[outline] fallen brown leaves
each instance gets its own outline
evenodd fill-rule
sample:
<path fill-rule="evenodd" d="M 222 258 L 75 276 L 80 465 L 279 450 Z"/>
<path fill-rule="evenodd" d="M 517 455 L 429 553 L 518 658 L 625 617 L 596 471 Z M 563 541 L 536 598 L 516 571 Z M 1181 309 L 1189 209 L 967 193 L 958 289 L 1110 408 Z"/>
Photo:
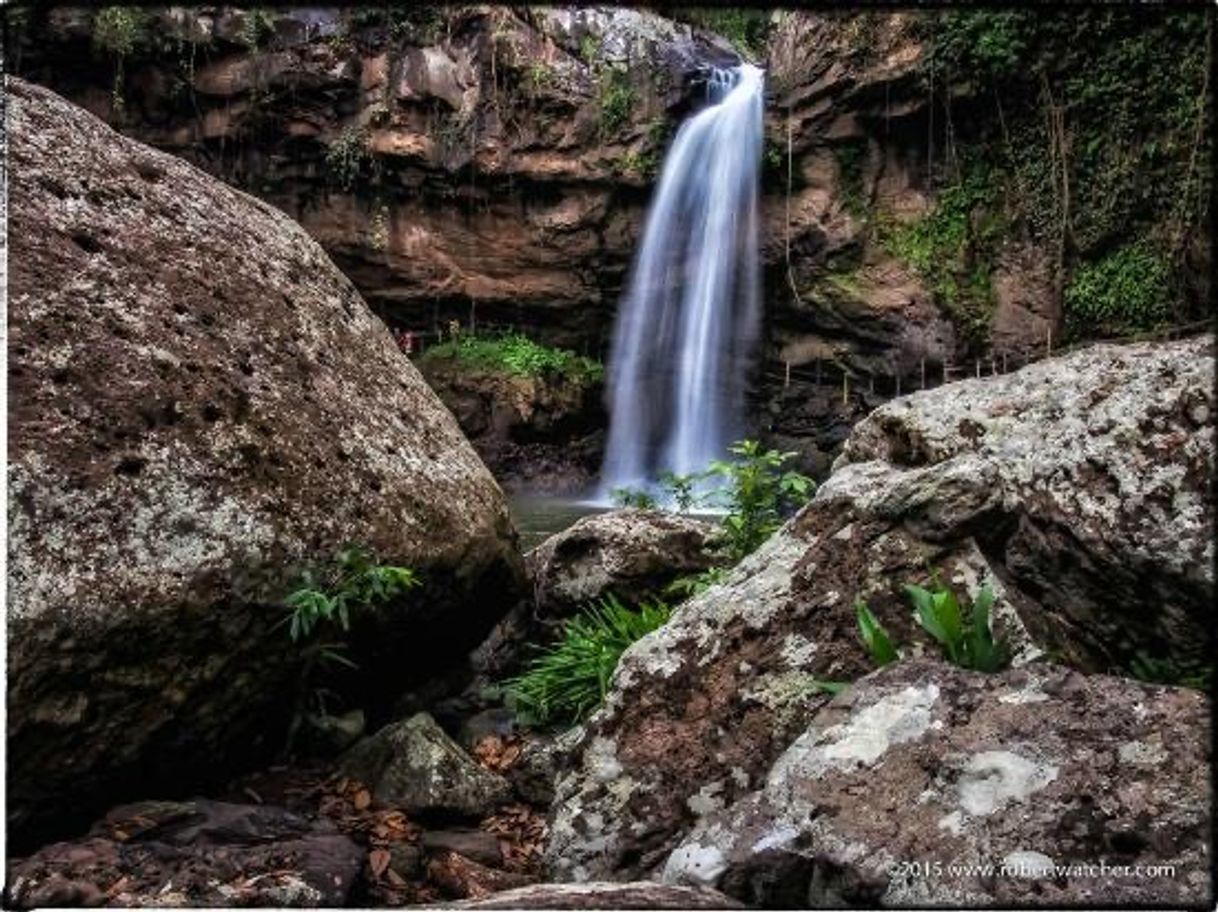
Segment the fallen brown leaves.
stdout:
<path fill-rule="evenodd" d="M 480 828 L 500 837 L 505 870 L 531 874 L 540 873 L 542 866 L 542 853 L 547 831 L 545 817 L 526 804 L 506 805 L 480 823 Z"/>
<path fill-rule="evenodd" d="M 519 736 L 511 735 L 504 737 L 492 734 L 486 736 L 476 743 L 472 752 L 473 757 L 484 767 L 494 772 L 503 772 L 513 766 L 520 756 L 523 748 L 523 741 Z"/>

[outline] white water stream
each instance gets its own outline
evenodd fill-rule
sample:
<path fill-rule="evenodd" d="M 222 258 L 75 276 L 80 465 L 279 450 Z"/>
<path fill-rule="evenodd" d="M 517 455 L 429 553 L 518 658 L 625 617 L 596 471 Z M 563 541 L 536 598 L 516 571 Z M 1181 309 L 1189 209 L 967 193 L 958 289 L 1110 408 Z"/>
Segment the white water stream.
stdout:
<path fill-rule="evenodd" d="M 685 474 L 704 470 L 711 459 L 724 458 L 727 446 L 742 431 L 744 386 L 759 319 L 758 190 L 763 130 L 763 71 L 745 64 L 735 69 L 715 71 L 708 82 L 708 106 L 682 124 L 664 161 L 626 293 L 619 310 L 609 365 L 608 391 L 610 426 L 602 478 L 602 498 L 615 487 L 652 487 L 663 470 Z"/>

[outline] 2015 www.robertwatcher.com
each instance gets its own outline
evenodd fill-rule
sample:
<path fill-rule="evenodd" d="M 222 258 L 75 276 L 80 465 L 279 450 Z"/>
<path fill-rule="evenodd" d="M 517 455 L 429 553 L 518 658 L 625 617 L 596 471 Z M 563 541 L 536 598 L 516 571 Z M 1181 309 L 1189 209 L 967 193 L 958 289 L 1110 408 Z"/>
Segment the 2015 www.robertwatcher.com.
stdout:
<path fill-rule="evenodd" d="M 935 861 L 897 862 L 889 866 L 889 875 L 895 877 L 975 877 L 984 879 L 997 877 L 1030 878 L 1038 879 L 1109 878 L 1123 877 L 1137 879 L 1174 878 L 1176 874 L 1175 866 L 1170 864 L 1154 865 L 1116 865 L 1105 862 L 1058 864 L 1045 858 L 1034 861 L 1006 861 L 999 863 L 946 863 Z"/>

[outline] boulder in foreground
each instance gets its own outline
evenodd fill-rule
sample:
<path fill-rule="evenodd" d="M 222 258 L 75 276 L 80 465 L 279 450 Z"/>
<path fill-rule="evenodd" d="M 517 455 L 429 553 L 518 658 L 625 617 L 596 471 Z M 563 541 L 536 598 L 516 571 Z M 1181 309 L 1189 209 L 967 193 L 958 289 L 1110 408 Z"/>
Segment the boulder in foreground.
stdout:
<path fill-rule="evenodd" d="M 475 646 L 522 589 L 522 567 L 503 495 L 448 413 L 322 249 L 285 215 L 182 162 L 126 138 L 45 89 L 10 78 L 6 87 L 11 172 L 9 510 L 9 834 L 17 842 L 49 837 L 124 798 L 181 794 L 273 753 L 283 736 L 299 676 L 300 647 L 289 643 L 281 601 L 306 566 L 327 564 L 346 543 L 362 544 L 387 562 L 417 569 L 425 585 L 407 598 L 358 619 L 350 639 L 362 705 L 374 706 Z"/>
<path fill-rule="evenodd" d="M 704 819 L 667 859 L 662 876 L 669 882 L 718 887 L 750 905 L 772 908 L 851 906 L 954 907 L 1023 906 L 1210 906 L 1209 713 L 1205 696 L 1192 690 L 1151 685 L 1039 663 L 997 675 L 984 675 L 925 660 L 896 662 L 858 682 L 814 716 L 807 730 L 775 761 L 759 791 Z"/>

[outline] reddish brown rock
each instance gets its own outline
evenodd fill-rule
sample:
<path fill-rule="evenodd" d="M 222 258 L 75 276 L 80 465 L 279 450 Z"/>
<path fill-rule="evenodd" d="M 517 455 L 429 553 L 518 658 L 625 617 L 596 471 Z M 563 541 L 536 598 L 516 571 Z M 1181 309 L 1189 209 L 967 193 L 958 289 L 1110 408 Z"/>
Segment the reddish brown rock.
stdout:
<path fill-rule="evenodd" d="M 310 821 L 278 808 L 198 800 L 187 802 L 146 802 L 112 809 L 86 839 L 49 845 L 28 858 L 8 865 L 8 900 L 19 906 L 112 905 L 122 907 L 159 906 L 344 906 L 363 863 L 365 851 L 335 829 L 329 821 Z"/>
<path fill-rule="evenodd" d="M 361 673 L 335 685 L 373 705 L 474 646 L 521 589 L 521 564 L 503 495 L 452 419 L 351 286 L 310 238 L 286 216 L 176 159 L 123 137 L 47 90 L 11 79 L 6 96 L 11 170 L 9 517 L 9 838 L 64 811 L 87 816 L 103 801 L 185 790 L 277 749 L 299 681 L 300 648 L 288 641 L 281 602 L 305 566 L 329 562 L 351 541 L 421 573 L 423 593 L 356 618 L 349 645 Z"/>

